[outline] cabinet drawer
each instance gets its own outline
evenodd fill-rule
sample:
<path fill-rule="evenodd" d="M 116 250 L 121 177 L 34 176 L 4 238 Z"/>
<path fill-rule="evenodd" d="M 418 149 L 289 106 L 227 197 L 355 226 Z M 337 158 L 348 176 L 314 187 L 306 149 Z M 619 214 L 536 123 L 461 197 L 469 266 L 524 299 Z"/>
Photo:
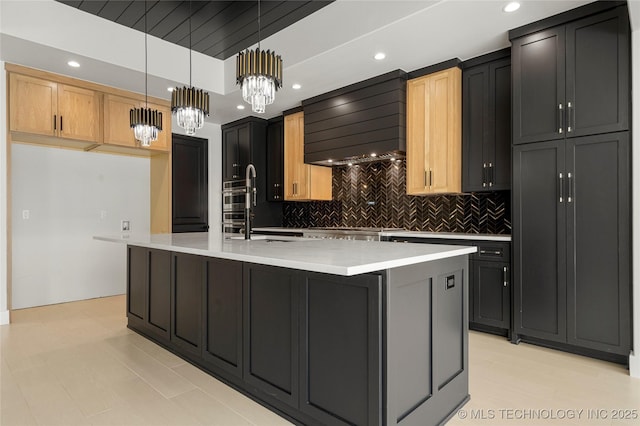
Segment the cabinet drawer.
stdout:
<path fill-rule="evenodd" d="M 489 260 L 505 262 L 510 262 L 510 252 L 509 243 L 489 242 L 480 242 L 476 244 L 478 251 L 470 255 L 470 259 L 475 260 Z"/>

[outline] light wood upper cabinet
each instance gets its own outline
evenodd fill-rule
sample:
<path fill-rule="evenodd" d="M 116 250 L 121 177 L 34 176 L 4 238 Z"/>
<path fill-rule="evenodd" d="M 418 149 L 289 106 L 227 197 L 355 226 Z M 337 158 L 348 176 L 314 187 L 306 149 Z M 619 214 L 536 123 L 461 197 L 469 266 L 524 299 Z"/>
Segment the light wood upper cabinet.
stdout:
<path fill-rule="evenodd" d="M 460 193 L 462 172 L 461 148 L 461 70 L 456 67 L 407 81 L 407 177 L 407 195 L 422 195 L 448 193 Z"/>
<path fill-rule="evenodd" d="M 125 97 L 109 94 L 104 94 L 104 142 L 105 144 L 162 151 L 167 151 L 169 145 L 171 130 L 171 112 L 169 108 L 151 103 L 147 104 L 149 108 L 156 109 L 163 113 L 162 124 L 162 130 L 158 136 L 158 140 L 152 143 L 150 147 L 141 147 L 139 143 L 134 136 L 133 131 L 130 127 L 130 110 L 133 108 L 145 107 L 145 102 Z"/>
<path fill-rule="evenodd" d="M 284 172 L 285 200 L 293 201 L 326 200 L 332 200 L 332 168 L 304 164 L 304 112 L 299 112 L 284 117 Z"/>
<path fill-rule="evenodd" d="M 102 124 L 101 101 L 102 94 L 93 90 L 52 82 L 34 77 L 15 74 L 10 75 L 10 130 L 33 134 L 52 136 L 98 143 L 102 140 L 101 128 Z"/>

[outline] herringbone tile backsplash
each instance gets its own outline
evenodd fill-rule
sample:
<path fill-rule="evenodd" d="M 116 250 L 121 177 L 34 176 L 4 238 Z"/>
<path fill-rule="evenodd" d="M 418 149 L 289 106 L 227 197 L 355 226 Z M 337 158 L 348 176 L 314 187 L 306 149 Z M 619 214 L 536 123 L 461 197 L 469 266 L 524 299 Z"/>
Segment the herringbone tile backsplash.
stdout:
<path fill-rule="evenodd" d="M 285 202 L 283 207 L 284 219 L 284 226 L 301 228 L 310 227 L 379 227 L 400 228 L 416 231 L 511 234 L 510 205 L 510 191 L 453 195 L 423 196 L 407 196 L 405 187 L 406 165 L 403 161 L 394 163 L 386 162 L 363 164 L 357 166 L 333 168 L 333 201 L 303 202 Z"/>

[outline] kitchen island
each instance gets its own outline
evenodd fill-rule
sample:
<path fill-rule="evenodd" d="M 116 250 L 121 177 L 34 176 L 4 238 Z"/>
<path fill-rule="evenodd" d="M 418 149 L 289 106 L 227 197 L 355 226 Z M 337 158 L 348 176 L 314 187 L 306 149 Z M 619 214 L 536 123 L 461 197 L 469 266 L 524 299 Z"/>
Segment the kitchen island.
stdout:
<path fill-rule="evenodd" d="M 443 423 L 468 400 L 468 256 L 476 247 L 360 241 L 307 239 L 292 237 L 263 237 L 252 241 L 226 239 L 216 233 L 104 236 L 97 239 L 128 244 L 127 316 L 129 328 L 149 338 L 297 424 L 426 425 Z"/>

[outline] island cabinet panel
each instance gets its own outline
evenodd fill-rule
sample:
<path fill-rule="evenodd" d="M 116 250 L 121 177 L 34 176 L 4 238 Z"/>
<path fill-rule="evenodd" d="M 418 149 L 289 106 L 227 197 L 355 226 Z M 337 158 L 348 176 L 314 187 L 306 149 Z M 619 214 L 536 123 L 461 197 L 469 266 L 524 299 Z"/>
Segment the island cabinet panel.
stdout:
<path fill-rule="evenodd" d="M 208 259 L 207 264 L 207 272 L 205 322 L 205 340 L 202 354 L 204 361 L 229 372 L 238 377 L 242 377 L 242 284 L 243 270 L 241 262 L 218 259 Z"/>
<path fill-rule="evenodd" d="M 128 259 L 129 265 L 128 272 L 127 315 L 131 324 L 137 325 L 147 333 L 152 333 L 155 337 L 169 339 L 170 313 L 170 253 L 166 251 L 139 247 L 128 247 Z"/>
<path fill-rule="evenodd" d="M 299 287 L 296 281 L 299 273 L 286 269 L 245 263 L 244 279 L 244 380 L 253 387 L 294 407 L 298 407 L 298 327 Z"/>
<path fill-rule="evenodd" d="M 386 386 L 386 408 L 385 413 L 387 425 L 403 425 L 444 424 L 455 411 L 450 408 L 465 403 L 468 397 L 468 277 L 466 256 L 442 260 L 436 265 L 428 263 L 391 269 L 386 272 L 388 283 L 386 309 L 386 353 L 385 364 Z"/>
<path fill-rule="evenodd" d="M 203 327 L 202 318 L 204 294 L 204 285 L 206 278 L 206 263 L 204 258 L 197 256 L 185 254 L 173 253 L 172 278 L 172 319 L 171 342 L 177 346 L 192 354 L 200 356 L 202 351 L 203 333 Z"/>
<path fill-rule="evenodd" d="M 305 274 L 302 290 L 300 342 L 301 340 L 301 410 L 325 424 L 349 424 L 366 425 L 381 424 L 381 408 L 380 393 L 382 377 L 381 372 L 381 305 L 382 275 L 372 274 L 346 278 L 323 274 Z"/>

